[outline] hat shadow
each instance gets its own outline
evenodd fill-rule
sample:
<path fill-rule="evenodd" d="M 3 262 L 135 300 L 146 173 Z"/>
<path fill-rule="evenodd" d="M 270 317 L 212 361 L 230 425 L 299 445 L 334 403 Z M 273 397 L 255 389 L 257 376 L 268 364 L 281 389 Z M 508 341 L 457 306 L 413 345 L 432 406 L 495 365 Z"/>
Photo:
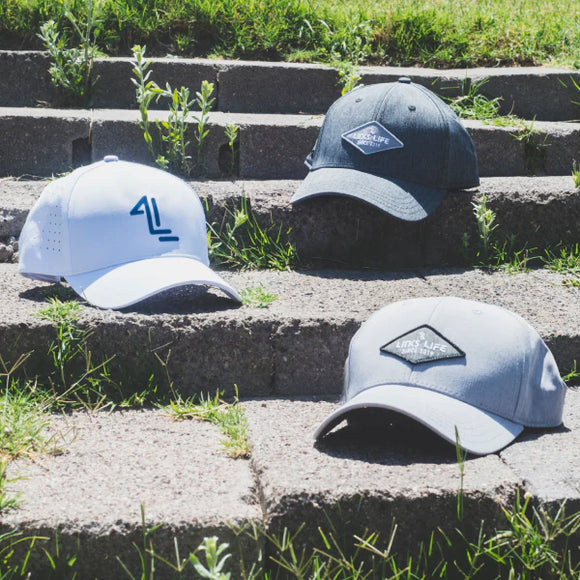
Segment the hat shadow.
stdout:
<path fill-rule="evenodd" d="M 457 454 L 455 446 L 451 444 L 417 421 L 402 414 L 387 410 L 366 408 L 354 410 L 345 415 L 346 421 L 322 438 L 315 442 L 315 449 L 334 457 L 363 461 L 370 463 L 405 466 L 413 464 L 457 464 Z M 467 454 L 466 460 L 475 459 L 475 455 Z"/>
<path fill-rule="evenodd" d="M 120 312 L 143 314 L 190 314 L 223 311 L 240 308 L 241 304 L 233 300 L 216 288 L 200 285 L 187 285 L 166 290 L 130 306 L 116 310 Z M 102 309 L 85 302 L 71 287 L 58 283 L 43 286 L 39 286 L 25 290 L 19 293 L 20 298 L 39 303 L 45 302 L 51 298 L 56 298 L 62 301 L 75 301 L 97 311 Z"/>

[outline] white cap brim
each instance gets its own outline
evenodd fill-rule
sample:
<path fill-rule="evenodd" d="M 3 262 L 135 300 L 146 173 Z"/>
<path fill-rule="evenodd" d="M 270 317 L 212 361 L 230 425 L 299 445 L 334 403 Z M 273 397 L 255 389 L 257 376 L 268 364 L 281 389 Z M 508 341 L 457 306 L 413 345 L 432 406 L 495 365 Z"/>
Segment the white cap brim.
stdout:
<path fill-rule="evenodd" d="M 456 444 L 456 427 L 460 446 L 473 454 L 482 455 L 498 451 L 513 441 L 523 430 L 523 426 L 440 393 L 417 387 L 390 384 L 372 387 L 358 394 L 326 418 L 319 426 L 313 436 L 317 439 L 323 436 L 344 420 L 350 411 L 363 408 L 380 408 L 399 412 L 421 423 L 452 444 Z"/>
<path fill-rule="evenodd" d="M 90 303 L 103 309 L 120 309 L 134 304 L 161 292 L 172 288 L 191 284 L 215 286 L 223 291 L 234 300 L 241 302 L 239 293 L 210 268 L 196 259 L 182 256 L 166 256 L 140 260 L 72 276 L 66 276 L 66 280 L 77 293 Z"/>

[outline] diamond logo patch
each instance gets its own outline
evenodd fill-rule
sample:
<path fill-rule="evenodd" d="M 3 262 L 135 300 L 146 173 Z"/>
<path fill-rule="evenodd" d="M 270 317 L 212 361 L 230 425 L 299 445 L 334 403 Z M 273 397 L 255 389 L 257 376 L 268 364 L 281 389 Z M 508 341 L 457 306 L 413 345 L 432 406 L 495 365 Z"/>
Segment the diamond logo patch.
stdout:
<path fill-rule="evenodd" d="M 376 121 L 371 121 L 342 134 L 342 139 L 348 142 L 364 154 L 368 155 L 388 150 L 401 148 L 405 146 L 397 137 Z"/>
<path fill-rule="evenodd" d="M 429 326 L 425 325 L 419 327 L 404 334 L 384 345 L 380 349 L 381 351 L 398 357 L 414 365 L 441 360 L 465 357 L 465 353 L 435 330 Z"/>

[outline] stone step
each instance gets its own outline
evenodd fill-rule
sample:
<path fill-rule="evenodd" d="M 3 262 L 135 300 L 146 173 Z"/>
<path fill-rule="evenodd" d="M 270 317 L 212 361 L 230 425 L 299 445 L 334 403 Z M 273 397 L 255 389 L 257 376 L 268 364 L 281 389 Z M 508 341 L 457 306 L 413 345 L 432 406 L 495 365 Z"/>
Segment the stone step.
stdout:
<path fill-rule="evenodd" d="M 208 210 L 207 220 L 218 228 L 224 219 L 233 220 L 225 209 L 239 208 L 244 195 L 261 226 L 267 228 L 273 223 L 290 231 L 288 238 L 295 246 L 303 267 L 384 267 L 395 268 L 415 266 L 464 265 L 473 261 L 480 240 L 472 204 L 486 197 L 488 207 L 496 213 L 497 228 L 493 235 L 500 241 L 515 236 L 514 249 L 528 248 L 541 255 L 544 248 L 560 244 L 571 246 L 580 240 L 580 197 L 571 176 L 538 177 L 483 178 L 479 188 L 470 193 L 462 192 L 450 193 L 432 215 L 420 222 L 401 221 L 365 203 L 344 197 L 319 197 L 294 205 L 289 202 L 300 181 L 192 181 L 191 185 L 204 201 Z M 0 261 L 14 261 L 15 240 L 19 235 L 27 214 L 47 182 L 6 179 L 0 181 L 0 241 L 5 244 L 0 255 Z"/>
<path fill-rule="evenodd" d="M 154 58 L 151 66 L 152 78 L 162 86 L 168 83 L 174 88 L 185 86 L 196 92 L 204 79 L 215 84 L 215 110 L 248 113 L 324 114 L 330 105 L 341 93 L 338 71 L 332 67 L 314 64 L 303 64 L 172 58 Z M 395 81 L 402 76 L 406 76 L 445 97 L 452 98 L 480 84 L 479 92 L 490 98 L 501 98 L 501 114 L 514 114 L 523 118 L 551 121 L 580 119 L 580 92 L 573 83 L 580 86 L 580 72 L 561 68 L 533 67 L 444 70 L 390 67 L 361 67 L 357 70 L 363 84 Z M 39 103 L 58 105 L 61 100 L 51 83 L 48 72 L 50 61 L 47 53 L 35 51 L 0 51 L 0 106 L 36 107 Z M 136 108 L 131 58 L 107 58 L 96 60 L 94 67 L 97 82 L 92 104 L 95 108 Z"/>
<path fill-rule="evenodd" d="M 223 272 L 223 277 L 239 290 L 261 286 L 278 297 L 268 308 L 236 305 L 217 290 L 189 289 L 161 295 L 122 311 L 106 311 L 83 305 L 79 323 L 90 332 L 87 344 L 94 363 L 114 357 L 108 364 L 112 380 L 121 385 L 124 395 L 141 391 L 149 384 L 156 385 L 161 395 L 171 387 L 183 395 L 220 390 L 232 395 L 236 384 L 242 397 L 337 395 L 342 389 L 342 370 L 350 340 L 361 323 L 375 311 L 392 302 L 413 297 L 447 295 L 469 298 L 500 305 L 521 315 L 531 323 L 552 350 L 562 373 L 568 373 L 580 357 L 580 289 L 564 284 L 565 276 L 545 270 L 511 274 L 504 272 L 447 269 L 392 272 L 360 271 L 265 271 Z M 23 354 L 32 353 L 21 370 L 28 377 L 54 372 L 48 350 L 55 336 L 55 328 L 34 313 L 47 306 L 47 296 L 76 299 L 77 295 L 59 286 L 27 279 L 19 275 L 15 264 L 0 264 L 0 295 L 2 299 L 0 330 L 3 364 L 10 366 Z M 78 359 L 80 372 L 84 368 Z"/>
<path fill-rule="evenodd" d="M 151 163 L 151 158 L 138 124 L 138 112 L 122 110 L 76 110 L 0 107 L 0 176 L 49 176 L 102 158 L 109 153 L 126 160 Z M 239 177 L 245 179 L 301 179 L 308 173 L 304 161 L 316 141 L 323 117 L 306 115 L 270 115 L 215 112 L 210 115 L 208 126 L 209 134 L 204 144 L 203 175 L 210 178 Z M 535 122 L 530 133 L 513 126 L 505 127 L 490 125 L 477 121 L 466 121 L 465 125 L 473 138 L 477 151 L 481 176 L 509 176 L 531 174 L 569 175 L 580 154 L 580 123 Z M 239 143 L 233 162 L 224 129 L 230 122 L 239 126 Z M 194 122 L 190 117 L 188 140 L 194 144 Z M 166 119 L 168 113 L 151 111 L 150 118 Z"/>
<path fill-rule="evenodd" d="M 501 508 L 512 506 L 517 491 L 549 507 L 566 500 L 567 515 L 580 509 L 578 448 L 580 444 L 579 393 L 571 389 L 567 396 L 563 427 L 550 430 L 528 430 L 498 454 L 466 458 L 461 476 L 454 448 L 413 422 L 403 422 L 397 429 L 376 427 L 366 433 L 344 425 L 315 446 L 311 436 L 317 426 L 338 404 L 327 400 L 274 398 L 243 400 L 241 404 L 247 419 L 251 459 L 225 458 L 216 426 L 194 421 L 175 422 L 161 410 L 81 413 L 52 417 L 52 429 L 63 452 L 55 456 L 13 460 L 8 469 L 8 478 L 19 478 L 6 487 L 6 493 L 20 493 L 21 507 L 0 514 L 0 532 L 16 529 L 26 537 L 41 536 L 28 565 L 33 577 L 44 577 L 52 571 L 42 547 L 54 554 L 57 534 L 61 559 L 78 556 L 66 577 L 100 579 L 125 577 L 120 561 L 137 577 L 142 577 L 137 547 L 143 550 L 142 505 L 148 529 L 160 526 L 146 537 L 146 547 L 171 562 L 175 562 L 175 543 L 183 559 L 206 537 L 216 535 L 233 555 L 224 568 L 240 578 L 240 553 L 247 571 L 262 549 L 262 565 L 271 570 L 276 553 L 272 546 L 249 539 L 252 525 L 279 539 L 288 529 L 296 553 L 311 554 L 314 547 L 324 548 L 318 528 L 333 536 L 347 554 L 357 537 L 379 532 L 379 549 L 386 548 L 394 522 L 398 526 L 391 550 L 403 557 L 408 550 L 415 555 L 419 541 L 428 541 L 430 533 L 440 529 L 449 534 L 459 526 L 467 538 L 476 539 L 482 521 L 485 534 L 508 527 Z M 169 567 L 157 559 L 154 578 L 174 578 Z M 463 497 L 464 520 L 457 520 L 458 493 Z"/>

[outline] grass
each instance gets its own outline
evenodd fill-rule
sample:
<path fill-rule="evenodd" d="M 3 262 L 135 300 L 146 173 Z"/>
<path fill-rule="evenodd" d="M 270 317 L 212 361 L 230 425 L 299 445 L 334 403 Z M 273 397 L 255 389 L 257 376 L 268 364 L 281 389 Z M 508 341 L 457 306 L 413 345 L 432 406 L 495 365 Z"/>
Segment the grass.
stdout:
<path fill-rule="evenodd" d="M 576 244 L 570 247 L 560 245 L 544 248 L 542 253 L 536 248 L 528 248 L 526 244 L 520 245 L 515 236 L 511 235 L 504 239 L 498 239 L 494 233 L 498 227 L 495 212 L 489 207 L 487 198 L 484 194 L 481 199 L 472 203 L 474 216 L 478 232 L 477 244 L 471 244 L 469 237 L 465 234 L 463 242 L 464 246 L 463 250 L 468 263 L 479 267 L 506 270 L 513 273 L 541 267 L 565 275 L 562 283 L 567 286 L 580 287 L 580 246 Z"/>
<path fill-rule="evenodd" d="M 218 391 L 213 397 L 202 395 L 185 399 L 178 395 L 165 409 L 177 420 L 183 420 L 192 419 L 209 422 L 218 426 L 225 438 L 222 442 L 228 456 L 235 458 L 247 458 L 250 453 L 250 446 L 247 433 L 247 421 L 238 399 L 236 386 L 236 395 L 232 403 L 224 401 Z"/>
<path fill-rule="evenodd" d="M 491 99 L 482 94 L 481 90 L 488 81 L 484 78 L 481 82 L 469 82 L 466 80 L 461 83 L 461 95 L 447 100 L 449 105 L 460 118 L 465 119 L 490 120 L 499 117 L 501 97 L 497 97 Z"/>
<path fill-rule="evenodd" d="M 133 44 L 146 44 L 153 53 L 270 60 L 334 62 L 338 60 L 358 64 L 421 65 L 444 67 L 462 67 L 559 63 L 574 66 L 580 61 L 580 25 L 577 0 L 519 0 L 516 4 L 495 0 L 465 0 L 458 4 L 452 0 L 393 0 L 389 2 L 352 0 L 336 3 L 331 0 L 308 1 L 304 0 L 160 0 L 95 0 L 100 6 L 98 44 L 100 50 L 112 55 L 121 54 L 128 55 Z M 3 47 L 31 48 L 39 45 L 37 34 L 42 23 L 52 19 L 74 42 L 81 43 L 77 32 L 71 27 L 67 10 L 81 23 L 87 22 L 85 0 L 5 0 L 0 6 L 0 36 Z"/>
<path fill-rule="evenodd" d="M 258 286 L 245 288 L 241 290 L 242 304 L 247 306 L 259 308 L 266 308 L 278 298 L 278 295 L 270 293 L 261 282 Z"/>
<path fill-rule="evenodd" d="M 117 556 L 109 555 L 110 560 L 119 563 L 118 577 L 153 580 L 158 577 L 188 578 L 193 576 L 218 580 L 231 580 L 233 568 L 241 571 L 234 577 L 246 580 L 272 580 L 276 578 L 303 580 L 359 580 L 377 578 L 385 580 L 453 578 L 492 580 L 508 579 L 533 580 L 540 578 L 565 580 L 578 577 L 580 570 L 577 543 L 580 526 L 580 512 L 567 514 L 565 502 L 550 509 L 532 504 L 530 496 L 517 493 L 512 505 L 503 509 L 503 522 L 495 529 L 484 529 L 483 521 L 478 531 L 467 533 L 461 530 L 461 521 L 452 529 L 439 528 L 430 533 L 429 540 L 421 543 L 410 553 L 398 553 L 394 548 L 398 526 L 393 524 L 391 533 L 384 538 L 374 531 L 340 541 L 336 539 L 332 524 L 317 529 L 318 537 L 306 542 L 300 535 L 310 531 L 305 523 L 292 532 L 286 529 L 279 534 L 272 534 L 261 528 L 251 527 L 232 529 L 238 540 L 244 536 L 247 542 L 266 543 L 267 547 L 253 562 L 240 550 L 237 561 L 234 552 L 235 547 L 214 536 L 205 537 L 197 548 L 183 558 L 176 537 L 173 555 L 162 554 L 155 549 L 155 533 L 160 526 L 148 527 L 142 507 L 142 542 L 133 544 L 139 555 L 137 564 L 133 569 Z M 50 538 L 26 538 L 12 532 L 0 536 L 0 578 L 27 577 L 27 562 L 39 556 L 45 556 L 48 569 L 67 571 L 62 577 L 74 577 L 77 558 L 58 549 L 58 539 L 47 549 Z M 13 549 L 16 543 L 29 543 L 23 557 Z"/>
<path fill-rule="evenodd" d="M 574 160 L 572 170 L 572 176 L 574 185 L 576 188 L 580 188 L 580 166 Z"/>
<path fill-rule="evenodd" d="M 226 207 L 223 218 L 220 224 L 214 223 L 208 224 L 208 249 L 211 262 L 216 266 L 241 270 L 254 269 L 289 270 L 296 264 L 298 258 L 295 247 L 289 240 L 290 229 L 284 229 L 283 224 L 275 225 L 271 214 L 267 225 L 262 225 L 251 210 L 247 197 L 242 195 L 239 208 Z"/>

